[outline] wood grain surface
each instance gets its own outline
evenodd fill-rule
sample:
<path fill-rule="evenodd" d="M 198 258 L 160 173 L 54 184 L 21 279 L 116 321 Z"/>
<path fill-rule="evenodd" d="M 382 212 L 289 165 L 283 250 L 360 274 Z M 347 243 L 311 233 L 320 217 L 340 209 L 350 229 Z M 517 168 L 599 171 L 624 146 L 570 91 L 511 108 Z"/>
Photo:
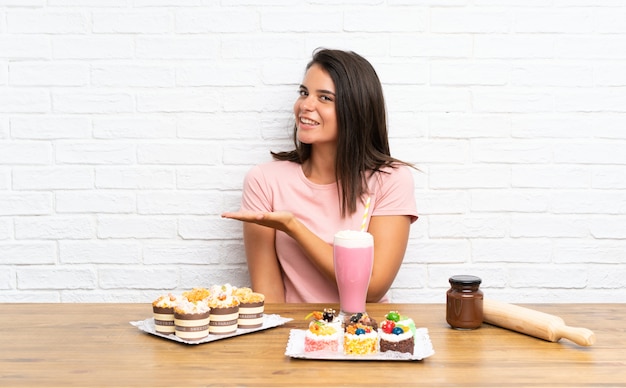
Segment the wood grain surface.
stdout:
<path fill-rule="evenodd" d="M 445 306 L 437 304 L 371 304 L 367 307 L 370 315 L 380 321 L 388 311 L 395 310 L 414 319 L 418 327 L 427 327 L 436 354 L 421 361 L 332 361 L 293 359 L 284 355 L 290 329 L 306 329 L 305 317 L 310 311 L 338 306 L 310 304 L 268 304 L 265 311 L 294 319 L 283 326 L 258 332 L 199 345 L 186 345 L 144 333 L 128 323 L 151 317 L 151 304 L 4 304 L 0 305 L 0 387 L 89 386 L 108 387 L 133 386 L 137 387 L 186 386 L 275 386 L 279 387 L 388 386 L 541 387 L 626 386 L 626 338 L 625 334 L 626 304 L 548 304 L 523 306 L 561 317 L 571 325 L 590 328 L 596 334 L 596 344 L 584 348 L 566 340 L 550 342 L 487 324 L 476 330 L 460 331 L 451 329 L 445 321 Z"/>

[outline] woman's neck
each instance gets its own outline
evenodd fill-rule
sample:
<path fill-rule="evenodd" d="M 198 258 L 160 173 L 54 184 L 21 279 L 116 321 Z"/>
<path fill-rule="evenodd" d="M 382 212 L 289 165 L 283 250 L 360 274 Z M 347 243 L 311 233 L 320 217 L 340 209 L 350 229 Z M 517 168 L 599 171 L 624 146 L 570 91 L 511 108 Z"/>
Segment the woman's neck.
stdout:
<path fill-rule="evenodd" d="M 305 176 L 312 182 L 318 184 L 328 184 L 336 182 L 335 161 L 334 152 L 332 155 L 326 154 L 323 155 L 319 152 L 312 152 L 311 157 L 303 163 L 302 168 Z"/>

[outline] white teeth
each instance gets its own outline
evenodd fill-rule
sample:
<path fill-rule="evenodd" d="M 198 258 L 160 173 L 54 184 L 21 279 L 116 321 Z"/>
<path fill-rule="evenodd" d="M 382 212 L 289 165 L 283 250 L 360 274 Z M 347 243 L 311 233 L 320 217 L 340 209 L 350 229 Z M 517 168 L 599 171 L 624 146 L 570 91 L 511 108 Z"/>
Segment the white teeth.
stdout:
<path fill-rule="evenodd" d="M 317 125 L 318 123 L 318 122 L 305 118 L 301 117 L 300 120 L 303 124 L 313 125 Z"/>

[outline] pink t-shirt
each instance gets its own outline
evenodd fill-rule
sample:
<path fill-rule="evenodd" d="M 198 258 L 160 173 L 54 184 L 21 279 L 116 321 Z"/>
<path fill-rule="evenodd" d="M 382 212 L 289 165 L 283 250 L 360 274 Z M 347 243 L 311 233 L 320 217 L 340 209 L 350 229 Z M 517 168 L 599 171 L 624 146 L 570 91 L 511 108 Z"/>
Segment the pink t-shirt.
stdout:
<path fill-rule="evenodd" d="M 323 240 L 332 245 L 335 232 L 342 230 L 360 230 L 364 211 L 364 204 L 358 202 L 356 212 L 346 218 L 341 217 L 338 193 L 336 184 L 315 184 L 307 179 L 300 164 L 286 161 L 273 161 L 253 167 L 245 177 L 242 201 L 242 210 L 266 212 L 277 211 L 290 211 L 308 228 Z M 283 272 L 286 302 L 291 303 L 301 302 L 308 303 L 335 303 L 339 301 L 337 286 L 334 282 L 327 279 L 307 258 L 297 242 L 283 232 L 277 230 L 275 243 L 277 256 Z M 395 215 L 409 215 L 413 223 L 417 218 L 417 213 L 414 195 L 414 182 L 410 169 L 404 165 L 397 168 L 385 168 L 390 174 L 378 173 L 369 179 L 368 183 L 371 194 L 368 224 L 370 216 Z"/>

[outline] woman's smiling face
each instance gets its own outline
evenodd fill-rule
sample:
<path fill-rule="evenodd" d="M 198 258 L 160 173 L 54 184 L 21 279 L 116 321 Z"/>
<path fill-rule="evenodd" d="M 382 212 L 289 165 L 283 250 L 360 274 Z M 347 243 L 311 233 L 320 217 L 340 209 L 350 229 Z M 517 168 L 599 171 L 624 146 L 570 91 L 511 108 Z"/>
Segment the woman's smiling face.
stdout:
<path fill-rule="evenodd" d="M 301 143 L 310 144 L 336 144 L 337 140 L 337 120 L 335 104 L 336 95 L 335 92 L 335 86 L 329 74 L 317 64 L 313 64 L 307 71 L 301 84 L 299 90 L 299 96 L 294 105 L 294 109 L 297 131 L 297 138 Z"/>

